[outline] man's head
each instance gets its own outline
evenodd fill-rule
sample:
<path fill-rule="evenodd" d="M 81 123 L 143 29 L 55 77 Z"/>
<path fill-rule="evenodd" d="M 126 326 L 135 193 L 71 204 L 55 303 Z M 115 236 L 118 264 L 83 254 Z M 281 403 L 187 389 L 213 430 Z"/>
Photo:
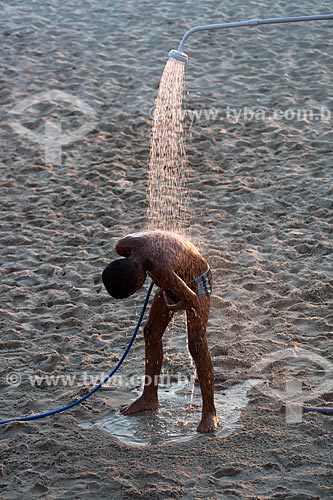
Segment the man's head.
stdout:
<path fill-rule="evenodd" d="M 102 274 L 102 280 L 106 289 L 111 296 L 117 299 L 121 299 L 126 298 L 133 294 L 142 287 L 146 278 L 146 274 L 140 266 L 131 260 L 126 258 L 121 258 L 110 263 L 104 270 Z"/>

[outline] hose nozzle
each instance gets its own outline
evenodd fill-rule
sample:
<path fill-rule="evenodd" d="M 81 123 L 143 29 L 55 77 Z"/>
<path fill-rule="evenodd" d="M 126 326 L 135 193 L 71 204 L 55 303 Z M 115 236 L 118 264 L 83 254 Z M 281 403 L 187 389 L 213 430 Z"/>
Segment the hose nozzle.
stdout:
<path fill-rule="evenodd" d="M 172 58 L 182 62 L 185 63 L 188 61 L 188 57 L 185 53 L 178 50 L 172 49 L 169 53 L 169 58 Z"/>

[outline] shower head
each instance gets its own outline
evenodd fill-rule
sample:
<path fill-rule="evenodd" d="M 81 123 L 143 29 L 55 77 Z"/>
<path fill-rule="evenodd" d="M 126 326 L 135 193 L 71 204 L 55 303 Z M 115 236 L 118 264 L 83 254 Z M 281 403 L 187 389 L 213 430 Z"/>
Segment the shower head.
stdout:
<path fill-rule="evenodd" d="M 172 49 L 169 53 L 169 58 L 172 58 L 185 63 L 188 61 L 188 56 L 183 52 L 178 50 Z"/>

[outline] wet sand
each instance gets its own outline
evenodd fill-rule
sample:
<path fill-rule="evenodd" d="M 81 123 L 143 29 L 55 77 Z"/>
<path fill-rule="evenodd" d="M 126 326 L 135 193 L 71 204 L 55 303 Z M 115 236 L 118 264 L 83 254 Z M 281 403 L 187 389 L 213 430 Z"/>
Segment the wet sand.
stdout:
<path fill-rule="evenodd" d="M 167 55 L 189 27 L 205 23 L 330 12 L 332 2 L 302 2 L 301 8 L 282 0 L 238 1 L 181 2 L 87 1 L 75 2 L 5 2 L 0 31 L 4 64 L 0 84 L 0 101 L 3 119 L 1 139 L 1 333 L 0 390 L 2 419 L 48 410 L 67 404 L 92 388 L 90 376 L 106 375 L 125 349 L 143 303 L 145 291 L 129 301 L 113 302 L 101 286 L 101 271 L 115 256 L 114 243 L 127 233 L 144 229 L 152 107 Z M 304 391 L 311 391 L 324 377 L 324 368 L 311 360 L 317 355 L 331 363 L 333 358 L 332 329 L 332 224 L 333 22 L 200 33 L 190 38 L 185 50 L 190 57 L 186 72 L 186 146 L 190 165 L 191 237 L 210 261 L 215 283 L 209 327 L 209 342 L 214 361 L 218 394 L 255 376 L 273 376 L 272 386 L 284 391 L 288 377 L 302 381 Z M 129 387 L 103 390 L 72 411 L 40 421 L 1 427 L 0 498 L 97 499 L 273 499 L 308 500 L 332 498 L 332 417 L 307 413 L 299 424 L 286 423 L 283 402 L 252 388 L 248 407 L 242 411 L 238 427 L 231 435 L 140 447 L 124 445 L 117 438 L 95 427 L 87 429 L 79 425 L 112 414 L 128 399 Z M 51 99 L 33 106 L 20 117 L 10 113 L 23 99 L 56 89 L 84 101 L 97 115 L 97 126 L 82 138 L 62 147 L 61 165 L 45 163 L 45 146 L 22 137 L 13 128 L 15 120 L 43 135 L 46 121 L 60 123 L 65 136 L 87 120 L 71 103 L 60 104 Z M 194 373 L 185 347 L 183 318 L 177 318 L 165 340 L 165 370 L 175 377 Z M 120 373 L 124 379 L 137 389 L 143 370 L 143 341 L 141 333 Z M 267 374 L 253 374 L 252 366 L 268 355 L 293 347 L 305 349 L 310 357 L 286 362 L 278 358 Z M 37 385 L 30 380 L 51 376 L 75 376 L 74 384 Z M 307 402 L 319 406 L 333 406 L 332 388 Z M 312 118 L 301 110 L 313 110 Z"/>

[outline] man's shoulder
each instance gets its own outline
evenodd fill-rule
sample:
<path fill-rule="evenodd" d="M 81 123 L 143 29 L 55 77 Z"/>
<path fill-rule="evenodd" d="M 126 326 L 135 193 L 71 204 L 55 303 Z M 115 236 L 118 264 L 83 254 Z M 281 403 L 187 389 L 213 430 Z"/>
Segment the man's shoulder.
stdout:
<path fill-rule="evenodd" d="M 144 234 L 142 233 L 135 233 L 127 235 L 126 236 L 122 238 L 118 241 L 117 245 L 126 246 L 132 245 L 138 243 L 143 240 Z"/>

